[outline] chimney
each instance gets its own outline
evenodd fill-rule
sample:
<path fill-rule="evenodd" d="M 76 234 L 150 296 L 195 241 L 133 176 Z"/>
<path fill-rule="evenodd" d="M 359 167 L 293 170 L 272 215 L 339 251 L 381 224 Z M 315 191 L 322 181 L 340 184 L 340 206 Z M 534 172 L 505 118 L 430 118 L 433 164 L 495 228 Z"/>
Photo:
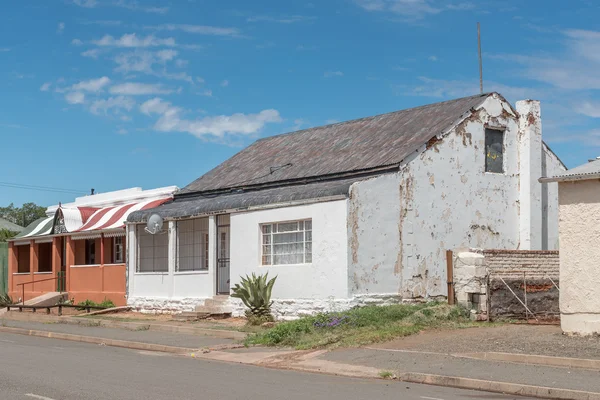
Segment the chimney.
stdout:
<path fill-rule="evenodd" d="M 542 184 L 537 181 L 543 175 L 542 166 L 542 131 L 540 102 L 536 100 L 523 100 L 516 103 L 516 109 L 519 115 L 518 126 L 519 124 L 518 139 L 520 192 L 519 196 L 520 202 L 520 222 L 519 227 L 520 249 L 527 250 L 542 250 L 542 227 L 543 223 L 542 210 Z"/>

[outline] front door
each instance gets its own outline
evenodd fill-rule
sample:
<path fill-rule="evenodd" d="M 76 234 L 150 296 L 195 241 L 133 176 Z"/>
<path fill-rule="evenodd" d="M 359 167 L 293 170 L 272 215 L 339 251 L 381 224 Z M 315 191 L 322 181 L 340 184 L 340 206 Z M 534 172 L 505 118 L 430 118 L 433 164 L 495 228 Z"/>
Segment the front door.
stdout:
<path fill-rule="evenodd" d="M 217 294 L 230 294 L 230 215 L 226 214 L 217 216 Z"/>

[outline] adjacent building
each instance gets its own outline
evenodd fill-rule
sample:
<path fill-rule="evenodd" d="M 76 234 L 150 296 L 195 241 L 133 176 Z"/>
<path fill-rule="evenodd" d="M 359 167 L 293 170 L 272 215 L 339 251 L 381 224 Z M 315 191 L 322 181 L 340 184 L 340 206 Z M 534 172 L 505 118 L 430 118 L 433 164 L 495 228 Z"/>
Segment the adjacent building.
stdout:
<path fill-rule="evenodd" d="M 183 188 L 167 204 L 129 214 L 127 226 L 129 288 L 128 303 L 143 311 L 173 311 L 190 310 L 216 295 L 229 295 L 231 287 L 245 274 L 256 273 L 279 277 L 273 291 L 275 313 L 283 318 L 361 304 L 377 304 L 417 299 L 431 299 L 447 296 L 445 250 L 460 247 L 498 249 L 558 249 L 558 188 L 538 181 L 539 177 L 564 173 L 565 166 L 543 141 L 539 101 L 518 101 L 515 108 L 498 93 L 488 93 L 261 139 Z M 143 225 L 153 213 L 165 219 L 165 229 L 155 236 L 146 232 Z M 228 301 L 234 314 L 242 314 L 240 302 Z"/>
<path fill-rule="evenodd" d="M 598 223 L 600 219 L 600 160 L 597 159 L 562 173 L 545 175 L 540 181 L 544 183 L 558 182 L 559 204 L 560 264 L 560 304 L 561 326 L 564 332 L 587 335 L 600 334 L 600 291 L 597 284 L 600 271 L 600 229 Z"/>
<path fill-rule="evenodd" d="M 105 299 L 111 300 L 117 305 L 126 305 L 126 262 L 127 246 L 124 223 L 128 215 L 132 212 L 155 207 L 171 199 L 176 186 L 149 190 L 134 188 L 76 198 L 76 202 L 49 207 L 46 212 L 46 217 L 41 218 L 31 224 L 9 242 L 8 269 L 8 291 L 13 299 L 28 300 L 45 293 L 60 291 L 69 293 L 69 297 L 77 302 L 88 300 L 101 302 Z"/>

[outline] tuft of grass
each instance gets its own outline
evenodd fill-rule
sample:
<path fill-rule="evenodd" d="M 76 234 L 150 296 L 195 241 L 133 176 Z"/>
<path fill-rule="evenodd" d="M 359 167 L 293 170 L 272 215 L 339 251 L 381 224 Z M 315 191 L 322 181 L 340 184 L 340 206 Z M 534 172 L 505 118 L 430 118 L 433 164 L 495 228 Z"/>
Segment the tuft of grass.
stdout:
<path fill-rule="evenodd" d="M 474 326 L 465 310 L 456 306 L 433 302 L 420 304 L 404 304 L 384 306 L 371 306 L 356 308 L 343 312 L 324 313 L 313 316 L 304 317 L 297 320 L 280 323 L 271 329 L 251 335 L 245 341 L 245 345 L 285 346 L 292 347 L 300 350 L 327 347 L 353 347 L 391 340 L 395 338 L 412 335 L 425 329 L 442 328 L 458 328 L 470 326 Z"/>
<path fill-rule="evenodd" d="M 395 374 L 390 371 L 384 370 L 379 372 L 379 376 L 383 379 L 395 379 Z"/>

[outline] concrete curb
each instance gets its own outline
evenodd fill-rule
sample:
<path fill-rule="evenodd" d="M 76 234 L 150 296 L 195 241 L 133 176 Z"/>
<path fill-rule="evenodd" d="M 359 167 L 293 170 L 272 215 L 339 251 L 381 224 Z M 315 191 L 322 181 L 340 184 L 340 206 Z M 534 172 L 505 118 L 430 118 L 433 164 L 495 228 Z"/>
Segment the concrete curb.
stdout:
<path fill-rule="evenodd" d="M 129 349 L 150 351 L 163 352 L 175 354 L 195 353 L 198 349 L 187 348 L 149 343 L 128 341 L 95 337 L 86 336 L 54 332 L 31 330 L 19 328 L 7 327 L 0 327 L 0 332 L 47 338 L 64 340 L 115 347 L 127 348 Z"/>
<path fill-rule="evenodd" d="M 553 388 L 504 382 L 482 380 L 460 377 L 445 376 L 417 373 L 399 373 L 397 379 L 406 382 L 458 388 L 492 392 L 514 395 L 534 397 L 549 399 L 570 400 L 600 400 L 600 393 L 580 391 L 568 389 Z"/>
<path fill-rule="evenodd" d="M 204 328 L 189 326 L 166 325 L 162 324 L 138 322 L 114 321 L 110 320 L 78 317 L 65 316 L 61 317 L 48 315 L 37 315 L 33 313 L 16 313 L 13 315 L 6 313 L 1 316 L 0 320 L 4 319 L 16 321 L 30 321 L 48 323 L 61 323 L 85 326 L 98 326 L 110 328 L 117 328 L 131 330 L 146 330 L 170 333 L 196 335 L 236 340 L 244 340 L 248 335 L 244 332 Z"/>
<path fill-rule="evenodd" d="M 485 352 L 483 353 L 468 353 L 452 354 L 456 357 L 476 359 L 490 361 L 495 361 L 519 363 L 532 364 L 547 366 L 600 370 L 600 360 L 559 357 L 536 355 L 493 352 Z"/>

